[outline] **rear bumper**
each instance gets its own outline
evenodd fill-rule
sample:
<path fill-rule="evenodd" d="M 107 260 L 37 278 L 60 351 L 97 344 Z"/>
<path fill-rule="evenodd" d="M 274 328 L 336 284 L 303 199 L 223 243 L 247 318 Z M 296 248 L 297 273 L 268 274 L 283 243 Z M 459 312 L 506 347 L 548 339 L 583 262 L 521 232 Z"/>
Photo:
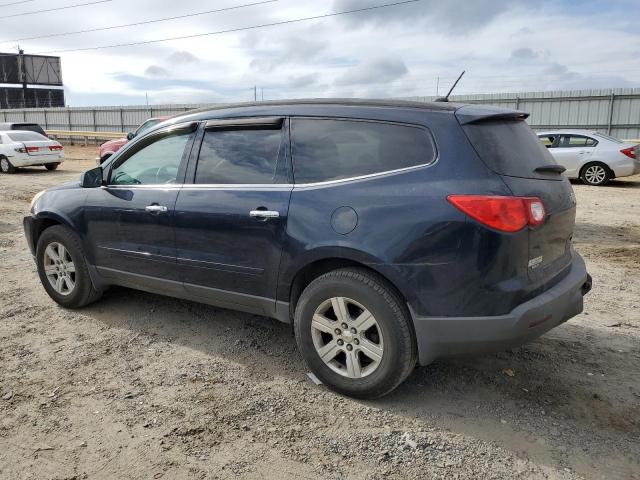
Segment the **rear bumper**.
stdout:
<path fill-rule="evenodd" d="M 591 288 L 591 278 L 587 272 L 585 263 L 581 256 L 574 252 L 570 273 L 560 282 L 538 296 L 518 306 L 506 315 L 482 317 L 414 317 L 414 321 L 419 353 L 419 364 L 425 365 L 438 358 L 459 355 L 468 355 L 495 352 L 521 345 L 537 337 L 583 311 L 583 297 Z"/>
<path fill-rule="evenodd" d="M 39 165 L 43 165 L 53 163 L 62 163 L 64 160 L 64 155 L 57 155 L 17 155 L 9 157 L 9 160 L 14 167 L 22 167 Z"/>

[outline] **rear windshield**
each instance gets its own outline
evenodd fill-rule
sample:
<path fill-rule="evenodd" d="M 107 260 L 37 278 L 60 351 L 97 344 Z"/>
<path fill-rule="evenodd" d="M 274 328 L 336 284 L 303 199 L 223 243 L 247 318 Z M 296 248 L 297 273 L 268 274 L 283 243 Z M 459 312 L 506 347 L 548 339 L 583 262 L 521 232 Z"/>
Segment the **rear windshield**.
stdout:
<path fill-rule="evenodd" d="M 541 174 L 534 171 L 537 167 L 557 164 L 554 159 L 534 132 L 527 123 L 521 120 L 499 120 L 495 121 L 486 121 L 467 125 L 463 127 L 469 139 L 481 158 L 490 169 L 499 174 L 517 177 L 532 178 L 549 178 L 549 174 Z"/>
<path fill-rule="evenodd" d="M 11 130 L 31 131 L 39 133 L 43 135 L 45 134 L 44 130 L 42 128 L 39 124 L 14 124 L 11 126 Z"/>
<path fill-rule="evenodd" d="M 8 133 L 7 132 L 8 137 L 12 140 L 17 142 L 40 141 L 45 141 L 50 140 L 39 133 L 28 131 L 13 131 Z"/>
<path fill-rule="evenodd" d="M 595 133 L 594 135 L 598 137 L 603 138 L 612 142 L 619 144 L 623 144 L 624 142 L 621 140 L 612 136 L 601 133 Z"/>

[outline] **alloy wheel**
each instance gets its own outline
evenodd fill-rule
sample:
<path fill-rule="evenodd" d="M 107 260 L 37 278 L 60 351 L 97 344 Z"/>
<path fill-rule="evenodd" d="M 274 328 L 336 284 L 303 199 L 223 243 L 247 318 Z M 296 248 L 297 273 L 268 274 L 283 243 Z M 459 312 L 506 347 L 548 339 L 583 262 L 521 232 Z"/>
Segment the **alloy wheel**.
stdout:
<path fill-rule="evenodd" d="M 597 165 L 592 165 L 585 170 L 584 176 L 587 181 L 592 184 L 599 184 L 603 182 L 607 175 L 607 173 L 603 166 Z"/>
<path fill-rule="evenodd" d="M 0 169 L 3 173 L 7 173 L 8 172 L 10 168 L 9 161 L 5 158 L 1 159 L 0 160 Z"/>
<path fill-rule="evenodd" d="M 344 297 L 333 297 L 323 302 L 315 311 L 311 325 L 312 340 L 317 353 L 323 362 L 332 370 L 342 376 L 355 379 L 365 377 L 373 373 L 379 366 L 383 358 L 384 348 L 382 332 L 375 318 L 367 308 L 354 300 Z"/>
<path fill-rule="evenodd" d="M 60 242 L 52 242 L 46 248 L 44 252 L 44 271 L 46 276 L 54 290 L 60 295 L 67 296 L 73 292 L 76 286 L 76 270 L 75 265 L 68 250 Z"/>

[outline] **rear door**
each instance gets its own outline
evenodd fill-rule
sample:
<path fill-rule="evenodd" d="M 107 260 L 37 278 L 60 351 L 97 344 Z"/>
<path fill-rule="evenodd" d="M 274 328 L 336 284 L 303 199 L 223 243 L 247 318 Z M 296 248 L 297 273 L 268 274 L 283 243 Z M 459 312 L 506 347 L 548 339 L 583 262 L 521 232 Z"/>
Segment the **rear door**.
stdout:
<path fill-rule="evenodd" d="M 586 163 L 593 153 L 598 142 L 592 138 L 587 136 L 575 134 L 562 134 L 554 146 L 550 151 L 558 163 L 567 169 L 565 173 L 569 177 L 574 178 L 579 176 L 580 167 Z"/>
<path fill-rule="evenodd" d="M 465 132 L 481 158 L 488 167 L 499 175 L 515 196 L 538 197 L 543 201 L 547 215 L 544 225 L 529 231 L 529 257 L 518 261 L 526 262 L 530 278 L 537 284 L 544 284 L 560 274 L 571 262 L 570 246 L 575 224 L 575 196 L 567 177 L 553 170 L 557 163 L 523 118 L 487 119 L 480 118 L 467 123 L 461 121 Z"/>
<path fill-rule="evenodd" d="M 187 160 L 195 135 L 196 124 L 188 124 L 162 130 L 133 145 L 116 158 L 109 166 L 107 185 L 101 188 L 87 190 L 87 198 L 84 212 L 89 244 L 92 248 L 95 264 L 103 276 L 123 282 L 133 280 L 152 283 L 155 290 L 162 290 L 162 285 L 179 281 L 176 269 L 176 253 L 173 222 L 175 203 L 185 175 Z"/>
<path fill-rule="evenodd" d="M 288 128 L 288 122 L 282 118 L 253 118 L 251 119 L 213 121 L 207 123 L 197 159 L 190 163 L 187 182 L 178 197 L 176 207 L 176 235 L 178 266 L 186 290 L 192 295 L 217 304 L 262 314 L 274 313 L 277 277 L 287 220 L 291 191 Z"/>

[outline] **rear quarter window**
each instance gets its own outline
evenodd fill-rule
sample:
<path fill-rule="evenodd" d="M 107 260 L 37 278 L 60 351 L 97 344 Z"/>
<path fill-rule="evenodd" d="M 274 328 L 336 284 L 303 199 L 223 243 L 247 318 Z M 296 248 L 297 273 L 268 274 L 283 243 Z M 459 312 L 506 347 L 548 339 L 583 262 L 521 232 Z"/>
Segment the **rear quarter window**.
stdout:
<path fill-rule="evenodd" d="M 312 183 L 356 177 L 433 163 L 436 157 L 436 148 L 431 135 L 425 128 L 414 126 L 378 122 L 334 119 L 292 119 L 292 152 L 295 183 Z"/>
<path fill-rule="evenodd" d="M 535 169 L 542 166 L 553 165 L 557 163 L 547 149 L 527 123 L 521 120 L 496 120 L 494 121 L 484 121 L 473 124 L 464 125 L 464 131 L 480 157 L 489 168 L 500 175 L 528 178 L 546 178 L 536 173 Z"/>

